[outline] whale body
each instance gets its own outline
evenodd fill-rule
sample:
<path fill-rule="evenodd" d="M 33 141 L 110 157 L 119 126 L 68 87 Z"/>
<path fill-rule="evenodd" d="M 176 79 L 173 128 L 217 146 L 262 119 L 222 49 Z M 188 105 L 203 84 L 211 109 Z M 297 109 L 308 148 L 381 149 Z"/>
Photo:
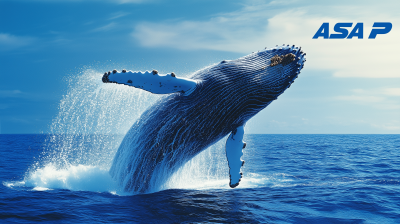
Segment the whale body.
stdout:
<path fill-rule="evenodd" d="M 226 151 L 230 173 L 230 184 L 232 188 L 238 185 L 242 177 L 240 170 L 244 163 L 241 159 L 243 149 L 246 145 L 242 140 L 244 132 L 244 126 L 249 119 L 266 107 L 287 89 L 295 80 L 303 67 L 305 60 L 305 54 L 299 47 L 284 45 L 256 52 L 235 60 L 226 60 L 198 71 L 188 78 L 179 78 L 173 73 L 162 75 L 156 71 L 148 72 L 120 71 L 106 72 L 103 77 L 103 82 L 128 85 L 158 94 L 167 94 L 162 97 L 142 114 L 129 130 L 120 145 L 113 162 L 110 173 L 127 192 L 145 193 L 157 191 L 165 184 L 169 177 L 184 164 L 199 153 L 229 134 L 226 146 Z"/>

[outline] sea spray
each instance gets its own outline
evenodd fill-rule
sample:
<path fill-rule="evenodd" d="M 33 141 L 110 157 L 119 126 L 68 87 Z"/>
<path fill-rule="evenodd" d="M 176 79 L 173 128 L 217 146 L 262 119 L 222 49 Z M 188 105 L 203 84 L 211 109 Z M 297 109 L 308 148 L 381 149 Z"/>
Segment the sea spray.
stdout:
<path fill-rule="evenodd" d="M 190 189 L 219 188 L 229 188 L 227 184 L 229 181 L 228 165 L 226 160 L 225 147 L 226 138 L 224 138 L 218 142 L 207 149 L 189 161 L 184 165 L 177 170 L 169 179 L 164 186 L 164 188 L 171 189 L 171 188 Z"/>
<path fill-rule="evenodd" d="M 76 77 L 69 77 L 69 90 L 60 102 L 58 114 L 53 121 L 50 130 L 52 134 L 46 145 L 47 153 L 45 161 L 55 164 L 59 167 L 63 167 L 67 165 L 84 165 L 101 166 L 103 169 L 109 167 L 116 150 L 123 136 L 132 124 L 147 107 L 152 101 L 154 97 L 148 93 L 134 88 L 106 86 L 101 83 L 101 74 L 89 69 Z"/>
<path fill-rule="evenodd" d="M 113 161 L 114 156 L 124 136 L 128 131 L 130 127 L 153 102 L 162 95 L 155 95 L 142 90 L 120 85 L 106 85 L 101 82 L 102 74 L 92 69 L 85 69 L 79 75 L 67 77 L 68 89 L 59 104 L 58 113 L 51 123 L 50 134 L 44 144 L 43 152 L 41 156 L 26 173 L 24 182 L 26 186 L 36 189 L 60 189 L 115 192 L 122 194 L 117 182 L 111 178 L 108 171 Z M 183 166 L 166 182 L 161 184 L 158 189 L 179 188 L 194 188 L 202 186 L 208 181 L 214 183 L 227 178 L 227 169 L 225 157 L 224 140 L 221 141 L 198 155 Z"/>
<path fill-rule="evenodd" d="M 107 169 L 102 169 L 98 167 L 87 165 L 80 165 L 74 166 L 72 165 L 67 168 L 60 169 L 52 164 L 48 164 L 44 167 L 31 172 L 29 178 L 25 182 L 25 186 L 34 188 L 34 190 L 63 189 L 67 189 L 77 191 L 84 191 L 107 192 L 117 192 L 118 187 L 109 174 Z M 118 191 L 118 194 L 124 193 Z"/>
<path fill-rule="evenodd" d="M 41 156 L 26 174 L 25 178 L 26 186 L 50 188 L 63 188 L 72 190 L 83 189 L 89 190 L 93 188 L 82 188 L 76 186 L 84 186 L 83 181 L 80 185 L 77 180 L 85 181 L 91 175 L 98 179 L 100 174 L 105 178 L 111 179 L 108 172 L 117 149 L 124 135 L 132 124 L 156 97 L 147 92 L 124 86 L 116 86 L 104 85 L 101 81 L 101 74 L 91 69 L 85 69 L 81 74 L 66 78 L 69 84 L 67 92 L 60 102 L 57 116 L 53 119 L 50 129 L 51 133 L 44 144 L 44 149 Z"/>

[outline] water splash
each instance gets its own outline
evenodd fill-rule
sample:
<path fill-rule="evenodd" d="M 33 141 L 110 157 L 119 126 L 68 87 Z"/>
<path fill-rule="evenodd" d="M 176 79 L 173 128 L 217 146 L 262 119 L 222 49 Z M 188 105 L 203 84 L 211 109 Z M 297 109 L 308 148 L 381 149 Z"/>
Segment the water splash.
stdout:
<path fill-rule="evenodd" d="M 63 97 L 59 105 L 59 112 L 52 122 L 50 129 L 50 134 L 44 145 L 44 150 L 39 159 L 28 171 L 25 176 L 27 186 L 47 188 L 61 188 L 73 190 L 80 189 L 90 190 L 92 188 L 76 188 L 85 184 L 84 179 L 90 176 L 98 180 L 100 173 L 105 178 L 111 178 L 108 173 L 113 158 L 124 135 L 133 123 L 140 115 L 157 97 L 147 92 L 125 86 L 115 85 L 104 85 L 101 81 L 102 74 L 91 69 L 86 69 L 76 76 L 67 77 L 68 91 Z M 80 184 L 78 180 L 83 180 Z"/>
<path fill-rule="evenodd" d="M 107 192 L 117 192 L 118 187 L 115 181 L 113 181 L 111 177 L 108 173 L 108 170 L 93 166 L 77 165 L 79 166 L 71 166 L 65 169 L 58 168 L 51 164 L 49 164 L 43 168 L 38 169 L 30 174 L 30 178 L 25 181 L 25 186 L 29 187 L 33 187 L 34 190 L 64 189 L 66 189 L 77 191 L 84 191 Z M 124 192 L 118 192 L 118 194 L 122 194 Z"/>
<path fill-rule="evenodd" d="M 176 172 L 172 175 L 163 188 L 168 189 L 196 189 L 219 188 L 229 188 L 228 184 L 229 182 L 229 171 L 225 153 L 225 146 L 226 138 L 224 138 L 218 142 L 207 149 L 189 161 Z"/>
<path fill-rule="evenodd" d="M 99 166 L 103 168 L 108 168 L 119 144 L 123 136 L 127 131 L 131 125 L 155 98 L 152 94 L 133 88 L 123 86 L 111 85 L 104 85 L 101 81 L 102 74 L 90 69 L 84 71 L 76 77 L 69 77 L 69 90 L 60 102 L 58 114 L 53 121 L 50 130 L 51 136 L 46 143 L 46 151 L 43 159 L 46 163 L 50 162 L 58 167 L 65 167 L 71 165 L 86 165 Z"/>
<path fill-rule="evenodd" d="M 101 82 L 102 74 L 92 69 L 85 69 L 79 75 L 68 77 L 68 91 L 63 97 L 59 105 L 59 111 L 50 128 L 51 133 L 44 145 L 44 150 L 40 158 L 28 171 L 23 182 L 26 187 L 31 187 L 36 190 L 60 189 L 115 192 L 123 194 L 116 181 L 112 179 L 108 172 L 112 164 L 114 156 L 124 136 L 135 121 L 160 95 L 155 95 L 145 91 L 126 86 L 105 84 Z M 160 189 L 181 188 L 203 188 L 205 182 L 208 188 L 219 188 L 221 180 L 226 182 L 228 170 L 225 157 L 225 138 L 191 160 L 177 171 Z"/>

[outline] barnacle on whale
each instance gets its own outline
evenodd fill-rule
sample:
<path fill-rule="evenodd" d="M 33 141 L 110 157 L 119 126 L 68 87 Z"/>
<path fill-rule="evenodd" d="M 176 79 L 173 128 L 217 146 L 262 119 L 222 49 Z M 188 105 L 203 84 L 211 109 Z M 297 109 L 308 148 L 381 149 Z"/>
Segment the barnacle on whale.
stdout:
<path fill-rule="evenodd" d="M 284 66 L 289 64 L 293 61 L 295 60 L 295 55 L 292 53 L 290 53 L 282 56 L 276 55 L 271 58 L 271 61 L 270 66 L 275 66 L 279 64 L 282 64 Z"/>

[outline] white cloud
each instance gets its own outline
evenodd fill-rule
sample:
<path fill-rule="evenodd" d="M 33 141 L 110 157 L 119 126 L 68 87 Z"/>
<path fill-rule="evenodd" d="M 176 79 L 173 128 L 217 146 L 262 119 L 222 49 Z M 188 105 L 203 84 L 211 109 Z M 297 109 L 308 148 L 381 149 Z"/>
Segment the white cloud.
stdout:
<path fill-rule="evenodd" d="M 400 88 L 387 88 L 382 90 L 383 94 L 391 96 L 400 96 Z"/>
<path fill-rule="evenodd" d="M 382 97 L 370 96 L 364 96 L 350 95 L 348 96 L 341 96 L 333 97 L 337 100 L 348 101 L 353 101 L 361 103 L 372 103 L 381 102 L 386 99 Z"/>
<path fill-rule="evenodd" d="M 0 90 L 0 99 L 15 98 L 21 99 L 25 99 L 35 101 L 53 100 L 58 97 L 57 96 L 51 95 L 33 93 L 29 92 L 25 92 L 18 90 Z"/>
<path fill-rule="evenodd" d="M 369 94 L 378 95 L 393 96 L 400 96 L 400 88 L 377 88 L 373 89 L 367 89 L 369 90 L 361 89 L 353 89 L 352 92 L 356 94 L 365 94 L 363 95 Z"/>
<path fill-rule="evenodd" d="M 131 13 L 121 12 L 122 11 L 118 12 L 112 13 L 110 18 L 108 19 L 111 20 L 117 19 L 128 15 Z"/>
<path fill-rule="evenodd" d="M 186 50 L 205 49 L 235 52 L 246 54 L 259 50 L 266 46 L 273 46 L 283 44 L 293 44 L 302 46 L 308 57 L 306 68 L 319 70 L 323 69 L 332 70 L 335 77 L 396 78 L 400 78 L 400 69 L 397 65 L 397 49 L 400 31 L 395 25 L 400 23 L 400 18 L 392 8 L 400 4 L 389 1 L 392 5 L 379 2 L 368 2 L 368 4 L 350 5 L 351 3 L 341 3 L 337 5 L 319 5 L 310 1 L 306 1 L 303 6 L 281 5 L 274 1 L 269 3 L 255 3 L 245 6 L 242 10 L 230 13 L 216 15 L 205 21 L 166 21 L 158 23 L 143 22 L 137 25 L 132 35 L 141 45 L 148 47 L 168 47 Z M 342 39 L 338 40 L 326 39 L 311 39 L 323 22 L 329 22 L 332 28 L 338 22 L 364 22 L 364 39 Z M 369 40 L 368 36 L 373 24 L 378 21 L 385 21 L 392 22 L 393 28 L 389 34 L 379 36 L 373 40 Z"/>
<path fill-rule="evenodd" d="M 0 90 L 0 98 L 18 97 L 20 97 L 24 94 L 19 90 Z"/>
<path fill-rule="evenodd" d="M 34 42 L 35 39 L 31 37 L 25 37 L 15 36 L 10 34 L 4 33 L 0 33 L 0 51 L 7 51 L 16 49 L 30 45 Z"/>
<path fill-rule="evenodd" d="M 372 107 L 384 110 L 400 110 L 400 100 L 398 97 L 400 94 L 400 88 L 377 88 L 375 89 L 356 89 L 352 90 L 353 94 L 349 95 L 344 95 L 333 97 L 334 100 L 342 101 L 346 101 L 363 105 L 368 105 Z"/>
<path fill-rule="evenodd" d="M 400 122 L 398 121 L 391 121 L 393 122 L 382 124 L 372 124 L 370 125 L 376 128 L 390 131 L 395 131 L 400 130 Z"/>
<path fill-rule="evenodd" d="M 106 25 L 96 28 L 90 31 L 91 32 L 101 32 L 108 31 L 116 27 L 116 23 L 112 22 L 113 23 L 110 23 Z"/>

